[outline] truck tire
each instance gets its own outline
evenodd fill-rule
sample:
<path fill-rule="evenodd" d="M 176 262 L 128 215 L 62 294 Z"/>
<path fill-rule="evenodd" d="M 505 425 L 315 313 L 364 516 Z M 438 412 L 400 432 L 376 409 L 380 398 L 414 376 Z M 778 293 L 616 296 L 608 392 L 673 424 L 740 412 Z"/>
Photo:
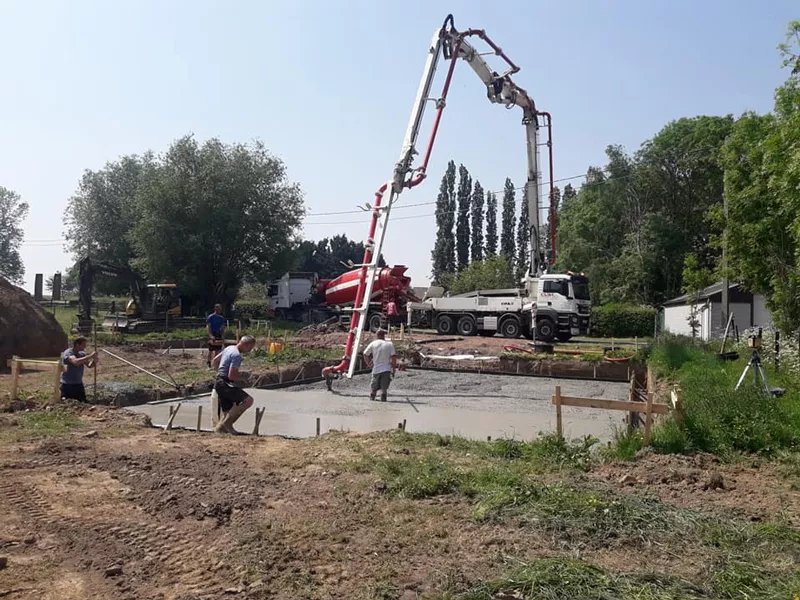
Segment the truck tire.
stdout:
<path fill-rule="evenodd" d="M 515 339 L 520 337 L 521 330 L 520 320 L 515 317 L 508 317 L 500 323 L 500 333 L 502 337 Z"/>
<path fill-rule="evenodd" d="M 436 323 L 436 327 L 437 333 L 445 335 L 449 335 L 453 334 L 455 329 L 455 325 L 452 317 L 448 315 L 442 315 L 438 317 Z"/>
<path fill-rule="evenodd" d="M 572 337 L 572 335 L 568 333 L 561 333 L 557 334 L 557 339 L 561 342 L 568 342 Z"/>
<path fill-rule="evenodd" d="M 382 315 L 379 313 L 374 313 L 369 316 L 368 324 L 370 332 L 374 333 L 381 328 L 382 324 Z"/>
<path fill-rule="evenodd" d="M 458 335 L 465 336 L 472 336 L 476 334 L 477 328 L 475 321 L 473 317 L 469 315 L 463 315 L 458 321 L 456 326 L 456 330 Z"/>
<path fill-rule="evenodd" d="M 550 342 L 556 337 L 556 327 L 553 321 L 546 317 L 544 317 L 537 320 L 536 325 L 536 339 L 545 342 Z"/>

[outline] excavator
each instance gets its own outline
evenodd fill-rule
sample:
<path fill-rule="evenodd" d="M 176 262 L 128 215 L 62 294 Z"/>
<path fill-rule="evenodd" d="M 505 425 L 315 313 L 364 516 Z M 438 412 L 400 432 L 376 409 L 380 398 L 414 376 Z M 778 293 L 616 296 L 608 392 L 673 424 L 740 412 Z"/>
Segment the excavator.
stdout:
<path fill-rule="evenodd" d="M 536 339 L 536 331 L 542 321 L 549 325 L 549 320 L 536 313 L 542 308 L 546 310 L 551 303 L 539 293 L 548 264 L 539 244 L 539 216 L 541 177 L 539 166 L 539 129 L 544 128 L 548 139 L 543 145 L 548 148 L 551 223 L 550 236 L 555 241 L 552 122 L 550 113 L 538 109 L 528 93 L 511 79 L 520 69 L 482 29 L 457 30 L 451 13 L 445 19 L 441 27 L 435 30 L 429 46 L 424 68 L 398 159 L 388 180 L 379 187 L 369 208 L 371 219 L 362 264 L 353 266 L 359 267 L 358 286 L 344 356 L 339 364 L 324 368 L 323 375 L 330 390 L 331 380 L 344 376 L 351 379 L 354 375 L 378 266 L 377 259 L 381 254 L 392 207 L 404 190 L 416 187 L 425 180 L 431 155 L 457 62 L 461 60 L 467 63 L 482 82 L 488 100 L 507 109 L 521 108 L 527 148 L 527 176 L 525 196 L 529 209 L 529 253 L 523 293 L 520 298 L 517 336 L 522 329 Z M 425 110 L 430 103 L 436 108 L 430 135 L 420 163 L 414 164 L 419 153 L 416 148 Z M 436 68 L 442 58 L 449 63 L 442 90 L 438 97 L 431 94 Z M 488 55 L 499 57 L 503 64 L 502 73 L 492 69 L 484 59 Z M 549 263 L 555 262 L 555 243 Z M 487 46 L 484 51 L 479 51 L 477 43 Z M 579 316 L 575 315 L 570 324 L 576 325 Z"/>
<path fill-rule="evenodd" d="M 170 283 L 147 284 L 144 278 L 129 267 L 116 265 L 102 261 L 95 261 L 88 257 L 79 260 L 79 326 L 84 327 L 92 322 L 91 309 L 94 279 L 97 275 L 120 279 L 129 284 L 129 297 L 123 311 L 112 310 L 110 314 L 106 315 L 102 324 L 103 328 L 112 330 L 134 332 L 145 330 L 150 331 L 166 326 L 172 321 L 175 327 L 182 318 L 182 308 L 179 290 L 176 284 Z"/>

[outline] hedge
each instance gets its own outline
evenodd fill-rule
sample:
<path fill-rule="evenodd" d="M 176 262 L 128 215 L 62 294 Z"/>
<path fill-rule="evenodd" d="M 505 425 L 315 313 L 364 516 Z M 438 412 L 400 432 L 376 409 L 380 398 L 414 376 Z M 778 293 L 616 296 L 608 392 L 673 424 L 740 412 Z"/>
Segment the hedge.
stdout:
<path fill-rule="evenodd" d="M 252 320 L 265 320 L 270 318 L 269 309 L 269 303 L 265 301 L 236 301 L 232 313 L 232 319 L 240 319 L 246 322 Z"/>
<path fill-rule="evenodd" d="M 614 303 L 592 307 L 591 320 L 591 331 L 593 337 L 648 337 L 653 336 L 656 313 L 656 309 L 650 307 Z"/>

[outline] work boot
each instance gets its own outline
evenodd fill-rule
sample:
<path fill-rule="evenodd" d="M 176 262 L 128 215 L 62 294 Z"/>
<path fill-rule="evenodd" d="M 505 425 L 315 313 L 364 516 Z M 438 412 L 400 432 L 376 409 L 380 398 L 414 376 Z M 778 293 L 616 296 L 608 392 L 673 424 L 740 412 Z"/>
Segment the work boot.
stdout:
<path fill-rule="evenodd" d="M 374 394 L 370 394 L 370 401 L 376 401 L 376 394 L 372 393 Z"/>
<path fill-rule="evenodd" d="M 387 402 L 387 394 L 386 396 L 385 394 L 381 396 L 381 402 Z"/>

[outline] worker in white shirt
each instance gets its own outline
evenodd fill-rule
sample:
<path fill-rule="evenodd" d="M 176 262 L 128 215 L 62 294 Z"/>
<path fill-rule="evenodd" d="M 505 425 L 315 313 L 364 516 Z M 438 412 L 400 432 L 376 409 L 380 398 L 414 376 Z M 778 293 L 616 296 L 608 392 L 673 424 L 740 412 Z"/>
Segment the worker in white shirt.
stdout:
<path fill-rule="evenodd" d="M 386 330 L 380 329 L 376 332 L 377 338 L 367 345 L 363 352 L 366 361 L 368 366 L 372 363 L 372 372 L 370 400 L 375 402 L 377 392 L 380 388 L 381 392 L 381 401 L 386 403 L 388 389 L 392 378 L 396 370 L 396 352 L 393 343 L 385 339 L 386 334 Z"/>

